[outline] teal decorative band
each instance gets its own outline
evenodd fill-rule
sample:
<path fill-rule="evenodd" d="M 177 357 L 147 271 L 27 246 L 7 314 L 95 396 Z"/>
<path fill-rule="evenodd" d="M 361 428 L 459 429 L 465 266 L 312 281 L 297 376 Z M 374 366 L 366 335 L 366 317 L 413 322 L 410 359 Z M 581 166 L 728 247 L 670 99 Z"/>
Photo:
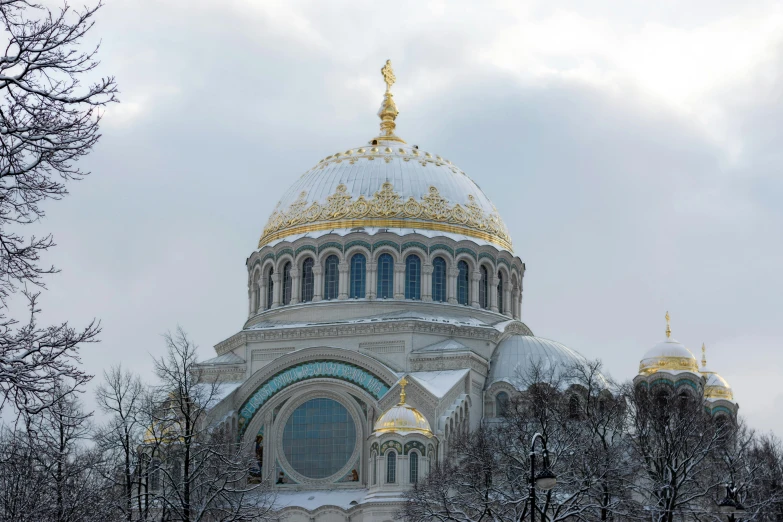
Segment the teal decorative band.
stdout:
<path fill-rule="evenodd" d="M 335 361 L 312 361 L 288 368 L 271 377 L 261 385 L 245 403 L 240 410 L 239 429 L 241 436 L 253 415 L 274 395 L 289 386 L 302 381 L 317 378 L 334 378 L 358 385 L 377 399 L 382 397 L 389 391 L 389 386 L 378 377 L 363 369 L 347 363 Z"/>

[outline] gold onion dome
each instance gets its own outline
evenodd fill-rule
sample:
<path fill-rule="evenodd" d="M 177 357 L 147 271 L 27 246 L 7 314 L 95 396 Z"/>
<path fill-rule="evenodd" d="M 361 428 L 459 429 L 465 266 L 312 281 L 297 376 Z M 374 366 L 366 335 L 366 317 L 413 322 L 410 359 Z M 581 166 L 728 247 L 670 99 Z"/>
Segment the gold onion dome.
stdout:
<path fill-rule="evenodd" d="M 721 399 L 733 401 L 734 397 L 732 388 L 724 378 L 707 367 L 706 352 L 706 347 L 703 343 L 702 348 L 702 365 L 700 372 L 705 378 L 704 397 L 709 400 L 717 400 Z"/>
<path fill-rule="evenodd" d="M 640 363 L 639 370 L 639 375 L 649 375 L 661 371 L 687 371 L 698 373 L 699 371 L 698 363 L 694 355 L 683 345 L 671 337 L 670 318 L 668 311 L 665 316 L 667 325 L 666 330 L 666 340 L 656 345 L 645 353 Z"/>
<path fill-rule="evenodd" d="M 381 120 L 379 134 L 365 145 L 337 152 L 323 159 L 299 178 L 284 194 L 269 218 L 259 241 L 259 247 L 285 239 L 291 240 L 307 235 L 311 237 L 330 232 L 344 234 L 361 227 L 372 229 L 412 230 L 432 237 L 436 235 L 451 237 L 458 240 L 466 238 L 512 251 L 510 235 L 493 204 L 473 180 L 447 159 L 408 144 L 395 134 L 398 111 L 390 88 L 396 80 L 389 60 L 381 71 L 387 88 L 378 115 Z"/>
<path fill-rule="evenodd" d="M 385 433 L 398 433 L 402 435 L 416 433 L 431 437 L 433 434 L 428 421 L 420 412 L 405 402 L 406 398 L 405 387 L 409 382 L 404 378 L 400 382 L 400 402 L 388 410 L 379 418 L 374 427 L 374 433 L 379 436 Z"/>

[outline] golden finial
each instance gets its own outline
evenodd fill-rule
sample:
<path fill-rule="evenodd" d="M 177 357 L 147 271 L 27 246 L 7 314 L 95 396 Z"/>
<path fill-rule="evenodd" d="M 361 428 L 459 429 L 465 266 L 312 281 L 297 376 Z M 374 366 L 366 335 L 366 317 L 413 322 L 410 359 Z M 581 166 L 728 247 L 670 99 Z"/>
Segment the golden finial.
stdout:
<path fill-rule="evenodd" d="M 703 369 L 704 367 L 705 369 L 707 365 L 706 354 L 706 346 L 703 342 L 702 349 L 702 360 L 701 360 Z"/>
<path fill-rule="evenodd" d="M 398 111 L 391 92 L 391 87 L 396 81 L 390 60 L 387 60 L 381 71 L 386 87 L 383 101 L 378 113 L 381 120 L 380 128 L 381 132 L 379 136 L 372 141 L 394 141 L 406 143 L 394 134 L 394 130 L 396 126 L 395 120 L 398 114 Z"/>
<path fill-rule="evenodd" d="M 666 326 L 666 336 L 668 340 L 671 336 L 670 319 L 670 317 L 669 313 L 667 310 L 665 317 L 667 325 Z"/>
<path fill-rule="evenodd" d="M 386 84 L 386 93 L 390 92 L 391 86 L 395 83 L 396 79 L 392 68 L 391 61 L 387 60 L 384 66 L 381 70 L 384 80 Z"/>
<path fill-rule="evenodd" d="M 406 396 L 405 387 L 406 387 L 408 383 L 407 379 L 404 377 L 399 381 L 400 389 L 401 389 L 400 394 L 400 400 L 399 405 L 405 404 Z"/>

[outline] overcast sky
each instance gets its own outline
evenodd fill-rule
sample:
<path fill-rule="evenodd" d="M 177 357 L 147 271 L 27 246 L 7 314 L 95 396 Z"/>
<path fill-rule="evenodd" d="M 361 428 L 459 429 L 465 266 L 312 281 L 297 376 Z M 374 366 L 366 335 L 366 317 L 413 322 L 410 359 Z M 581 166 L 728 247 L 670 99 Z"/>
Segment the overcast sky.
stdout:
<path fill-rule="evenodd" d="M 688 1 L 551 2 L 263 2 L 259 0 L 109 0 L 98 16 L 95 34 L 103 39 L 101 74 L 116 74 L 123 102 L 106 112 L 101 143 L 82 165 L 94 174 L 72 187 L 68 199 L 48 205 L 48 218 L 37 228 L 54 232 L 58 246 L 47 259 L 63 270 L 50 281 L 41 303 L 48 321 L 69 320 L 77 326 L 97 316 L 103 323 L 102 343 L 83 349 L 83 364 L 94 374 L 119 361 L 151 379 L 151 355 L 163 353 L 162 333 L 181 324 L 200 346 L 203 359 L 214 356 L 213 345 L 239 331 L 247 315 L 246 259 L 253 251 L 269 214 L 288 185 L 323 157 L 364 143 L 378 132 L 377 111 L 384 88 L 379 70 L 388 57 L 394 62 L 399 136 L 459 165 L 490 196 L 511 231 L 516 253 L 526 262 L 523 319 L 537 335 L 561 341 L 590 358 L 601 358 L 614 378 L 632 379 L 643 352 L 664 338 L 664 312 L 671 312 L 673 335 L 697 354 L 706 342 L 710 365 L 732 383 L 743 414 L 755 428 L 783 433 L 783 209 L 783 6 L 780 2 Z"/>

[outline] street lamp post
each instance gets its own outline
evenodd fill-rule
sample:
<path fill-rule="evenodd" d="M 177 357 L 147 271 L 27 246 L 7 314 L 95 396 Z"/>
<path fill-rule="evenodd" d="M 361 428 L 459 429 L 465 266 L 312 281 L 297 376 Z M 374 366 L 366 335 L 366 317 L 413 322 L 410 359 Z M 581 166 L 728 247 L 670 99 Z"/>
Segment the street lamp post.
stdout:
<path fill-rule="evenodd" d="M 721 513 L 726 514 L 729 522 L 734 522 L 737 520 L 734 516 L 744 514 L 746 510 L 739 500 L 738 497 L 738 490 L 733 481 L 730 483 L 726 484 L 726 496 L 718 505 Z"/>
<path fill-rule="evenodd" d="M 545 491 L 551 490 L 556 484 L 556 476 L 549 468 L 548 450 L 547 450 L 545 437 L 541 433 L 536 433 L 532 438 L 530 454 L 530 477 L 529 492 L 531 512 L 531 522 L 535 522 L 535 512 L 536 504 L 535 495 L 536 487 Z M 535 460 L 536 456 L 535 449 L 535 445 L 538 440 L 542 442 L 543 468 L 537 475 L 535 472 Z M 546 522 L 546 516 L 544 511 L 542 511 L 541 518 L 541 522 Z"/>

